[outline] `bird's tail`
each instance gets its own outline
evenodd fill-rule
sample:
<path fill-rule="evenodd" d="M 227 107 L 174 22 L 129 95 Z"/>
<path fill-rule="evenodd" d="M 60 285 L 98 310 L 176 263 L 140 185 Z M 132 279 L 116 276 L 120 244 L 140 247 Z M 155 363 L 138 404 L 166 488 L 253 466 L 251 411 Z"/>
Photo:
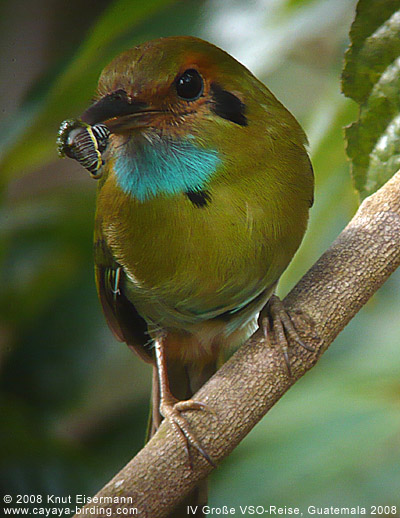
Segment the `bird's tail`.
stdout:
<path fill-rule="evenodd" d="M 206 365 L 201 371 L 195 370 L 176 362 L 170 362 L 168 365 L 168 377 L 170 384 L 171 393 L 179 400 L 185 400 L 190 399 L 197 390 L 213 375 L 216 370 L 216 363 Z M 202 509 L 207 503 L 208 489 L 207 480 L 203 480 L 171 513 L 167 518 L 186 518 L 189 516 L 200 518 L 205 516 Z M 154 435 L 162 420 L 159 410 L 160 400 L 160 394 L 157 368 L 154 365 L 153 372 L 152 399 L 147 438 L 147 442 Z M 191 510 L 188 512 L 189 505 Z"/>

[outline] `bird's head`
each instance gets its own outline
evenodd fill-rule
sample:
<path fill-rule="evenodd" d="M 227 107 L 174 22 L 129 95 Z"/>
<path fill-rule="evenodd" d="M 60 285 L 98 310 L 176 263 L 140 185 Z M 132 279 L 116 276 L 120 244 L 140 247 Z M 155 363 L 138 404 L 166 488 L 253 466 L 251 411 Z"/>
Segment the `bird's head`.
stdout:
<path fill-rule="evenodd" d="M 158 194 L 173 194 L 186 190 L 201 190 L 222 163 L 234 159 L 239 151 L 248 146 L 252 147 L 255 136 L 268 132 L 272 134 L 285 126 L 297 129 L 297 123 L 264 85 L 260 82 L 242 65 L 227 53 L 213 45 L 197 38 L 187 37 L 170 37 L 151 41 L 124 52 L 116 58 L 104 69 L 99 80 L 97 100 L 82 116 L 82 120 L 91 125 L 99 123 L 105 123 L 112 133 L 109 155 L 114 159 L 114 169 L 122 189 L 142 201 Z M 299 138 L 303 137 L 300 129 Z"/>
<path fill-rule="evenodd" d="M 84 113 L 83 120 L 91 124 L 105 122 L 114 133 L 120 134 L 145 128 L 175 133 L 187 134 L 199 120 L 206 118 L 213 119 L 220 117 L 242 127 L 247 125 L 245 98 L 257 82 L 248 70 L 227 53 L 211 44 L 196 38 L 188 37 L 172 37 L 158 39 L 136 47 L 123 53 L 113 60 L 102 72 L 98 87 L 98 100 Z"/>

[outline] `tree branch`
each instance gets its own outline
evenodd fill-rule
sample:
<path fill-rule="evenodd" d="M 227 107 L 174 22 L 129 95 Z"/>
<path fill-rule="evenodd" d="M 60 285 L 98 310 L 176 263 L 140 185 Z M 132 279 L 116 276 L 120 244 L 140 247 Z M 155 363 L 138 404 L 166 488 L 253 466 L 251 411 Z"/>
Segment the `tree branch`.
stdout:
<path fill-rule="evenodd" d="M 288 377 L 281 351 L 266 344 L 259 330 L 196 394 L 195 399 L 204 402 L 215 410 L 216 416 L 207 412 L 189 412 L 185 414 L 212 458 L 218 462 L 228 455 L 265 414 L 296 381 L 312 367 L 338 334 L 389 276 L 400 264 L 400 171 L 376 193 L 365 200 L 352 220 L 330 247 L 284 300 L 285 308 L 292 313 L 295 325 L 304 342 L 315 347 L 315 352 L 309 352 L 294 343 L 291 352 L 292 378 Z M 121 504 L 117 502 L 122 496 L 133 496 L 131 507 L 137 507 L 139 516 L 151 518 L 163 517 L 203 478 L 213 469 L 204 459 L 194 452 L 193 470 L 189 468 L 186 455 L 169 424 L 163 423 L 154 437 L 96 496 L 117 498 L 116 503 L 106 504 L 93 502 L 85 507 L 111 507 L 114 515 Z M 299 315 L 300 311 L 314 322 L 313 328 Z M 98 512 L 97 516 L 106 516 Z"/>

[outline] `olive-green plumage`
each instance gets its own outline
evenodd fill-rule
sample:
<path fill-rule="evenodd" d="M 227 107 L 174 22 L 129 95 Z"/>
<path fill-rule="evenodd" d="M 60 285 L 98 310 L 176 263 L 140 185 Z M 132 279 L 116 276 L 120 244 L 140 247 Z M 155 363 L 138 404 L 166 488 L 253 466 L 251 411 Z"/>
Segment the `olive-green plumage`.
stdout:
<path fill-rule="evenodd" d="M 296 252 L 304 234 L 313 197 L 313 173 L 305 147 L 306 138 L 299 124 L 265 86 L 232 57 L 209 43 L 191 37 L 175 37 L 155 40 L 123 53 L 104 70 L 99 81 L 98 100 L 82 117 L 90 124 L 104 122 L 111 132 L 98 193 L 95 238 L 95 261 L 99 293 L 107 319 L 115 333 L 148 360 L 154 362 L 151 339 L 161 340 L 167 361 L 172 392 L 177 398 L 189 397 L 212 371 L 225 347 L 237 347 L 256 329 L 258 313 L 270 297 L 279 278 Z M 173 380 L 171 372 L 180 369 L 182 374 Z"/>

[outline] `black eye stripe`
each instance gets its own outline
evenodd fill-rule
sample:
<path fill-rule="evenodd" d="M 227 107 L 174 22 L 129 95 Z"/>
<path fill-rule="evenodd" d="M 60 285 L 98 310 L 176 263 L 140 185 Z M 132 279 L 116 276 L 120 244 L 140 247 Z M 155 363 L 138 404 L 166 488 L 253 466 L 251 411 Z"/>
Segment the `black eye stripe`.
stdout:
<path fill-rule="evenodd" d="M 216 83 L 211 83 L 211 93 L 213 101 L 212 111 L 221 117 L 242 126 L 247 126 L 248 122 L 247 118 L 245 114 L 246 108 L 245 104 L 236 96 L 230 92 L 224 89 Z"/>

